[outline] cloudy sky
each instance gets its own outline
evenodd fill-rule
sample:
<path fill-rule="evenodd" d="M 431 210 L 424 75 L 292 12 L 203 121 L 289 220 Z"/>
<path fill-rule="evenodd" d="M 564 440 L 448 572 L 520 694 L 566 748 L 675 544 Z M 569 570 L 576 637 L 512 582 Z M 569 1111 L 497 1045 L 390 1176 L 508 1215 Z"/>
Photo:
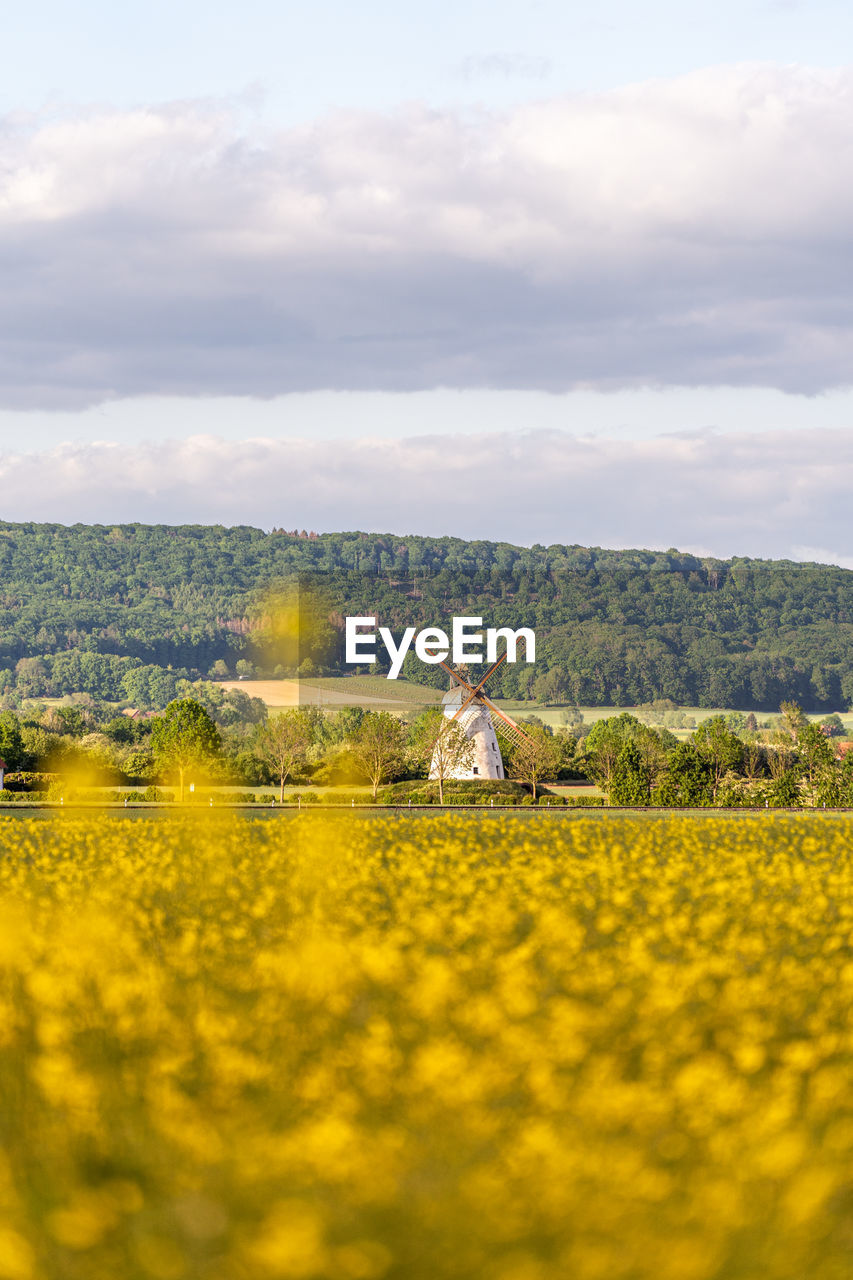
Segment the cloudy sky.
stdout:
<path fill-rule="evenodd" d="M 0 517 L 8 519 L 209 521 L 323 529 L 359 528 L 548 542 L 649 546 L 853 562 L 853 391 L 853 68 L 837 61 L 853 44 L 853 8 L 831 0 L 719 0 L 714 4 L 603 0 L 596 8 L 552 0 L 294 5 L 277 0 L 126 4 L 33 0 L 25 12 L 5 15 L 0 107 Z"/>

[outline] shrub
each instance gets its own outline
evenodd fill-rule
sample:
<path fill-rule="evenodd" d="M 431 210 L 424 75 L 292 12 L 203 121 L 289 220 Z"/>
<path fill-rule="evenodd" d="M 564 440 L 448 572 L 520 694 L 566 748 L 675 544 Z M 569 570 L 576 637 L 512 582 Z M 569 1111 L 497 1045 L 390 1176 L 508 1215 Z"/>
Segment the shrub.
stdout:
<path fill-rule="evenodd" d="M 161 803 L 174 801 L 173 793 L 165 791 L 157 786 L 152 784 L 147 787 L 138 798 L 144 801 Z"/>
<path fill-rule="evenodd" d="M 447 780 L 444 784 L 444 806 L 473 805 L 489 805 L 493 799 L 495 805 L 518 804 L 528 792 L 522 784 L 508 780 Z M 380 789 L 376 800 L 383 805 L 418 804 L 438 804 L 438 783 L 433 781 L 415 780 L 393 783 Z"/>
<path fill-rule="evenodd" d="M 25 771 L 6 773 L 4 781 L 4 788 L 14 792 L 47 791 L 54 785 L 59 782 L 59 775 L 50 773 Z"/>
<path fill-rule="evenodd" d="M 211 799 L 215 806 L 235 804 L 245 804 L 262 803 L 270 798 L 263 796 L 258 796 L 252 791 L 232 792 L 210 791 L 197 791 L 191 799 L 197 804 L 210 804 Z"/>

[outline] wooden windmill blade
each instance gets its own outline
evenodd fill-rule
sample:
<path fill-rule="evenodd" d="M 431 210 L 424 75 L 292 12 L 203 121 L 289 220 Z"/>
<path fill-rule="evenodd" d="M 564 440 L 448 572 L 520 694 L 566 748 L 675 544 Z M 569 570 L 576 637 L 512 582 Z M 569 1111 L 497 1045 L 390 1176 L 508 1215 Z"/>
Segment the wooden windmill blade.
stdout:
<path fill-rule="evenodd" d="M 438 664 L 459 684 L 469 690 L 469 692 L 473 692 L 473 686 L 470 685 L 463 676 L 456 671 L 446 662 L 442 660 Z"/>
<path fill-rule="evenodd" d="M 496 706 L 483 691 L 483 686 L 506 658 L 505 652 L 493 665 L 476 685 L 471 685 L 465 678 L 443 661 L 439 664 L 468 692 L 468 696 L 455 713 L 451 720 L 457 720 L 468 706 L 475 701 L 485 707 L 493 728 L 497 731 L 494 720 L 495 716 L 502 722 L 500 728 L 505 737 L 517 746 L 521 746 L 530 740 L 529 736 L 507 715 Z"/>
<path fill-rule="evenodd" d="M 482 702 L 485 696 L 482 692 L 484 685 L 505 659 L 507 654 L 503 654 L 475 686 L 470 685 L 467 681 L 443 662 L 440 664 L 469 691 L 469 696 L 461 705 L 452 718 L 455 720 L 459 718 L 464 710 L 474 701 Z"/>
<path fill-rule="evenodd" d="M 497 716 L 502 723 L 494 726 L 496 730 L 500 729 L 504 736 L 516 745 L 521 746 L 531 741 L 530 736 L 515 722 L 492 702 L 484 693 L 479 696 L 491 716 Z"/>

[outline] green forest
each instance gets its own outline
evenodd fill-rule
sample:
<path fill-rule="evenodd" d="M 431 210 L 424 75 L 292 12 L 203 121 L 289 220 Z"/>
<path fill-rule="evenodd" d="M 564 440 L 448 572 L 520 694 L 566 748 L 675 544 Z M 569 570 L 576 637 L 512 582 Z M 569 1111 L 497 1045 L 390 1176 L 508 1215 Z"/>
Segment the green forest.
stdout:
<path fill-rule="evenodd" d="M 538 642 L 536 666 L 506 664 L 490 688 L 495 697 L 543 699 L 589 705 L 632 706 L 665 697 L 680 705 L 772 710 L 788 699 L 813 712 L 848 708 L 853 701 L 853 572 L 834 567 L 744 559 L 720 560 L 679 553 L 563 546 L 518 547 L 503 543 L 354 532 L 323 534 L 245 527 L 0 523 L 0 692 L 6 703 L 85 692 L 99 699 L 161 709 L 190 681 L 244 674 L 271 676 L 343 674 L 343 620 L 347 613 L 373 613 L 396 633 L 407 625 L 442 625 L 451 615 L 482 615 L 485 625 L 535 628 Z M 298 648 L 283 643 L 275 625 L 276 610 L 297 584 L 302 626 Z M 408 656 L 402 674 L 420 683 L 443 684 L 445 674 Z"/>

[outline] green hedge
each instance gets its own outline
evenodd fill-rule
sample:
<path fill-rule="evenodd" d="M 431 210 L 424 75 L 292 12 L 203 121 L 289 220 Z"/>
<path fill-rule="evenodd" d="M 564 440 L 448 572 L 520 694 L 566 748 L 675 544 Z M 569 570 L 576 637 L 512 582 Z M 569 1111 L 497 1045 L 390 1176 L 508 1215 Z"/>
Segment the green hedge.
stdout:
<path fill-rule="evenodd" d="M 141 794 L 131 798 L 131 800 L 135 799 L 139 799 L 146 802 L 156 802 L 160 803 L 171 802 L 174 800 L 174 795 L 170 792 L 165 791 L 153 784 L 147 786 Z"/>
<path fill-rule="evenodd" d="M 4 780 L 4 789 L 14 792 L 46 791 L 59 782 L 59 775 L 48 773 L 22 771 L 6 773 Z"/>
<path fill-rule="evenodd" d="M 28 781 L 26 789 L 20 782 L 16 788 L 0 791 L 0 803 L 7 804 L 36 798 L 65 803 L 130 804 L 141 802 L 165 804 L 175 803 L 177 798 L 173 791 L 150 785 L 141 791 L 123 791 L 69 786 L 54 774 L 18 774 L 15 778 Z M 431 782 L 406 781 L 381 788 L 375 803 L 369 793 L 344 789 L 314 788 L 286 795 L 284 803 L 288 808 L 326 805 L 359 806 L 377 804 L 387 806 L 438 806 L 438 784 Z M 445 784 L 444 803 L 446 807 L 470 806 L 487 807 L 533 807 L 534 801 L 528 790 L 521 784 L 508 781 L 464 781 Z M 279 797 L 247 791 L 225 793 L 205 788 L 185 795 L 185 803 L 200 807 L 217 807 L 237 804 L 273 807 L 280 807 Z M 536 807 L 602 807 L 605 802 L 602 796 L 562 796 L 546 790 L 535 801 Z"/>
<path fill-rule="evenodd" d="M 475 805 L 489 807 L 519 806 L 560 807 L 601 807 L 604 802 L 603 796 L 586 796 L 568 797 L 552 792 L 546 787 L 540 788 L 535 802 L 528 788 L 524 784 L 508 780 L 466 780 L 446 782 L 444 786 L 444 806 Z M 414 781 L 397 783 L 382 788 L 378 795 L 378 803 L 388 805 L 439 805 L 437 782 Z"/>
<path fill-rule="evenodd" d="M 519 783 L 508 780 L 452 780 L 444 783 L 444 804 L 488 804 L 492 799 L 497 803 L 520 803 L 524 797 L 529 795 L 526 787 Z M 412 804 L 438 804 L 438 783 L 434 781 L 415 780 L 395 783 L 379 789 L 378 803 L 394 805 L 406 804 L 411 800 Z"/>

